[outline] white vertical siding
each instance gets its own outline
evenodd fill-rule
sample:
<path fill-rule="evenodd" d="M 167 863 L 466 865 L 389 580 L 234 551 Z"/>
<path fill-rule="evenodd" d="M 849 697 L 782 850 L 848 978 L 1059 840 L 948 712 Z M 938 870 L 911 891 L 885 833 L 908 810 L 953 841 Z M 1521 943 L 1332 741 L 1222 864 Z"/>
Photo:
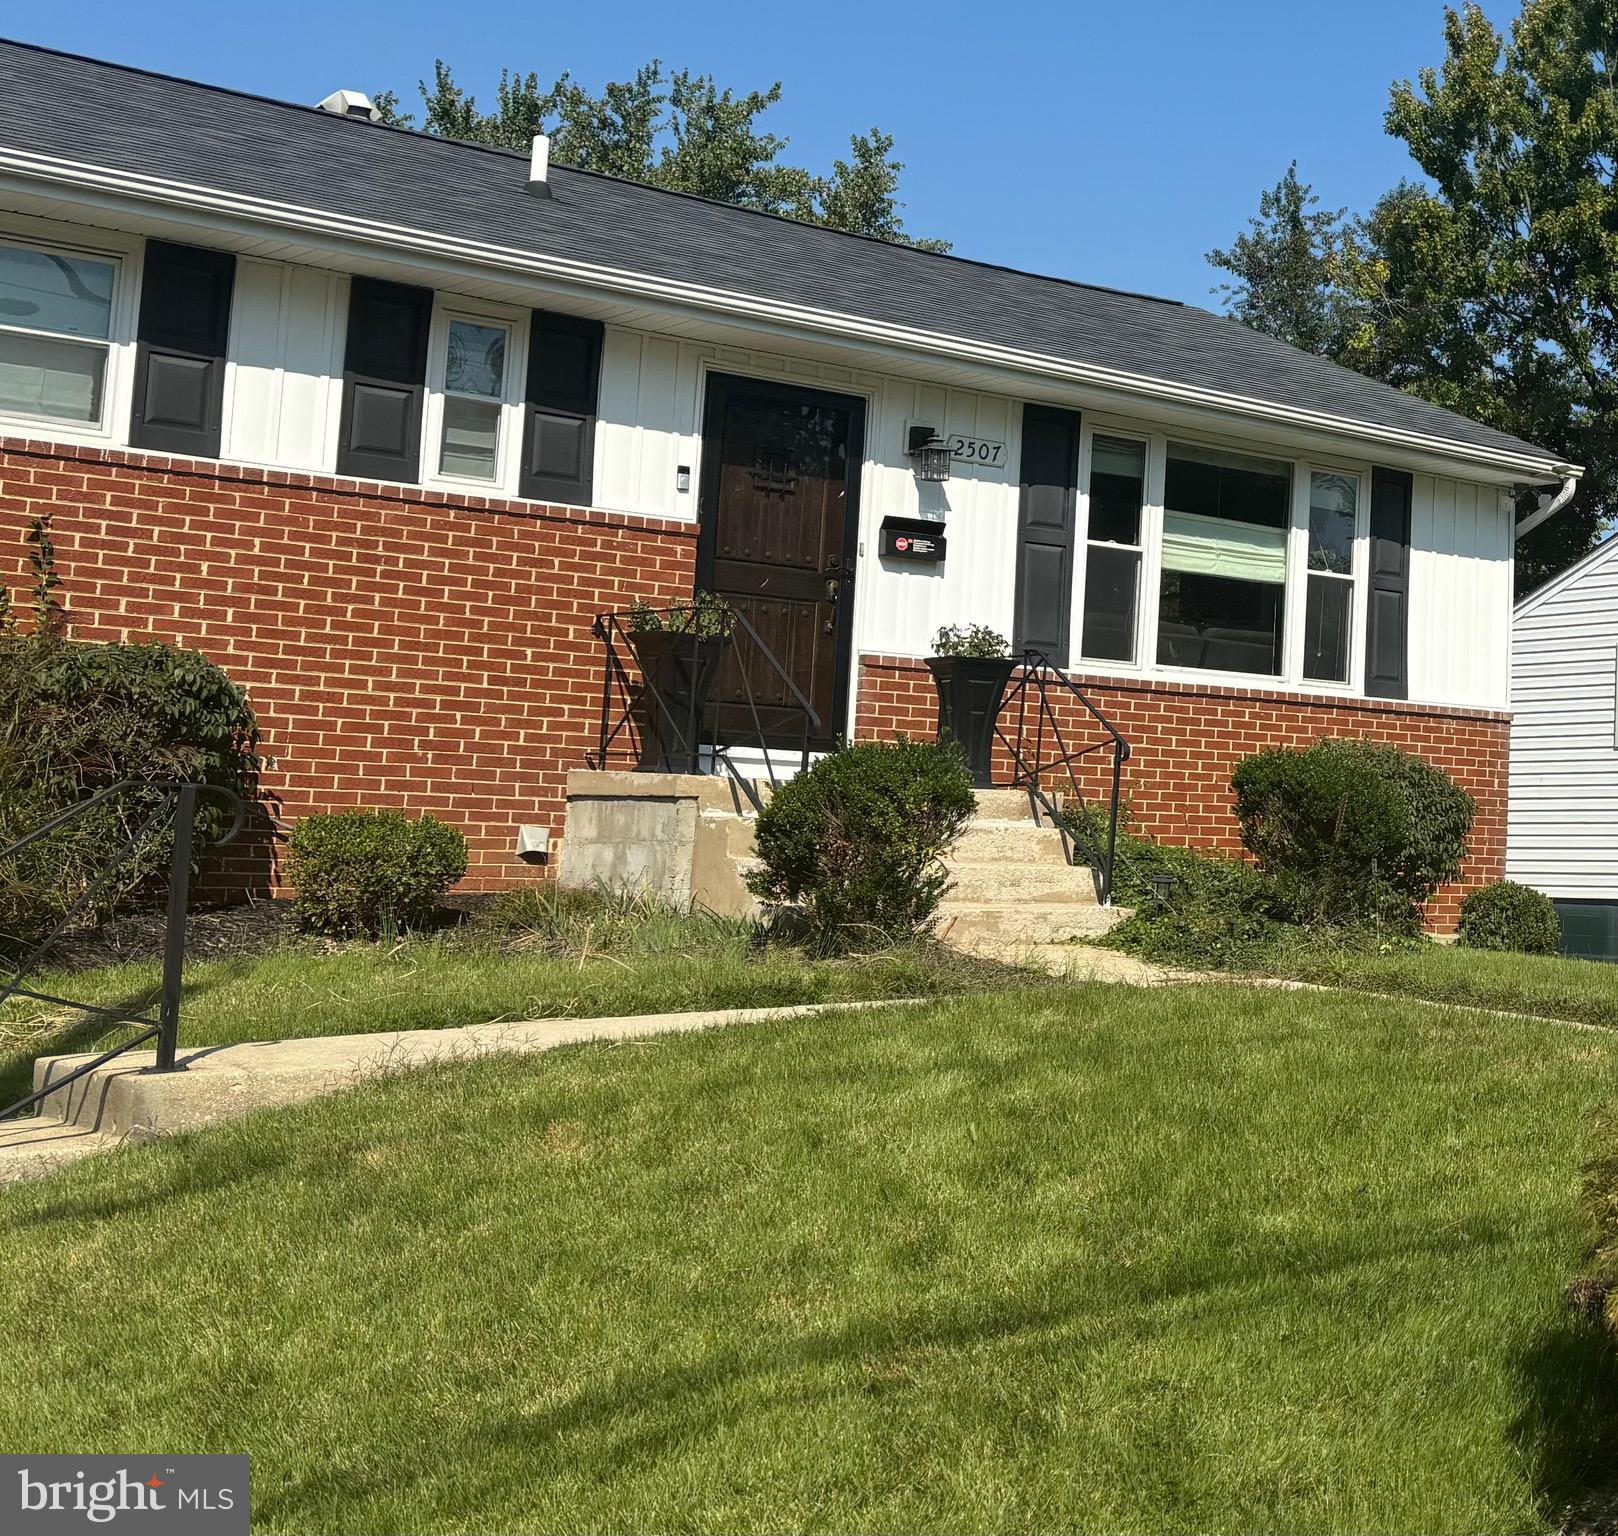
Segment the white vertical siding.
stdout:
<path fill-rule="evenodd" d="M 335 454 L 334 411 L 340 387 L 348 279 L 336 273 L 290 264 L 244 259 L 238 261 L 233 297 L 221 453 L 229 459 L 316 471 L 332 469 Z"/>
<path fill-rule="evenodd" d="M 887 378 L 874 401 L 867 430 L 867 471 L 860 537 L 866 553 L 859 576 L 862 589 L 856 619 L 856 644 L 860 650 L 905 655 L 928 655 L 937 629 L 946 624 L 986 624 L 1009 637 L 1013 628 L 1017 545 L 1017 465 L 1020 455 L 1020 406 L 1002 397 Z M 905 453 L 907 424 L 913 422 L 1008 444 L 1003 467 L 955 464 L 948 482 L 918 482 Z M 941 519 L 948 557 L 940 566 L 877 559 L 880 524 L 887 517 Z"/>
<path fill-rule="evenodd" d="M 847 366 L 609 326 L 604 335 L 593 500 L 602 509 L 695 521 L 701 480 L 701 420 L 707 375 L 715 371 L 793 381 L 861 397 L 867 405 L 854 640 L 856 650 L 924 656 L 943 624 L 985 624 L 1010 636 L 1014 626 L 1022 399 L 880 374 Z M 223 455 L 233 460 L 321 471 L 334 469 L 348 282 L 339 273 L 246 257 L 238 265 L 227 371 Z M 1419 474 L 1413 485 L 1410 611 L 1410 697 L 1417 702 L 1500 709 L 1509 707 L 1511 516 L 1493 487 Z M 923 422 L 953 433 L 1006 443 L 1001 466 L 956 463 L 946 483 L 919 483 L 905 454 L 907 425 Z M 949 546 L 941 566 L 880 559 L 880 523 L 888 516 L 937 520 Z M 1151 629 L 1154 588 L 1149 553 L 1140 622 Z M 689 490 L 677 488 L 681 467 L 691 469 Z"/>
<path fill-rule="evenodd" d="M 1507 875 L 1555 897 L 1618 899 L 1618 545 L 1613 545 L 1536 603 L 1531 599 L 1514 623 L 1512 702 L 1513 713 L 1508 826 Z"/>
<path fill-rule="evenodd" d="M 1410 697 L 1416 701 L 1505 710 L 1509 705 L 1510 633 L 1513 533 L 1510 511 L 1496 488 L 1418 473 L 1413 482 L 1409 657 Z"/>

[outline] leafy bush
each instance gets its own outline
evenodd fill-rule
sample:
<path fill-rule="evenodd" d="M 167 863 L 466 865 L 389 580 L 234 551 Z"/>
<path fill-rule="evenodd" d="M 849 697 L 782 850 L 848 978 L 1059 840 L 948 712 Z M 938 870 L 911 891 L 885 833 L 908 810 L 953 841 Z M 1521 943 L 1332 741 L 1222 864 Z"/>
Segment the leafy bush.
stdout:
<path fill-rule="evenodd" d="M 257 727 L 244 693 L 202 654 L 159 643 L 90 643 L 66 639 L 56 627 L 21 635 L 9 626 L 0 631 L 0 845 L 91 794 L 125 779 L 187 779 L 222 786 L 250 800 L 256 792 Z M 15 939 L 46 927 L 81 897 L 113 853 L 151 816 L 161 797 L 134 792 L 87 813 L 44 842 L 0 864 L 0 929 Z M 167 830 L 146 840 L 91 905 L 97 917 L 139 896 L 153 876 L 166 869 L 173 840 Z M 204 796 L 198 804 L 198 830 L 205 838 L 218 833 L 226 813 L 219 800 Z"/>
<path fill-rule="evenodd" d="M 1582 1272 L 1569 1288 L 1568 1295 L 1575 1307 L 1602 1323 L 1618 1341 L 1618 1106 L 1608 1105 L 1593 1118 L 1590 1151 L 1583 1169 L 1580 1210 L 1585 1231 L 1586 1249 Z"/>
<path fill-rule="evenodd" d="M 296 891 L 295 915 L 302 926 L 330 936 L 373 935 L 392 928 L 414 928 L 428 924 L 447 890 L 464 875 L 467 865 L 466 841 L 460 832 L 428 814 L 413 822 L 398 810 L 354 811 L 306 816 L 296 825 L 289 843 L 288 876 Z"/>
<path fill-rule="evenodd" d="M 1468 948 L 1548 955 L 1561 951 L 1561 924 L 1552 901 L 1539 892 L 1509 880 L 1499 880 L 1471 891 L 1461 905 L 1458 942 Z"/>
<path fill-rule="evenodd" d="M 1302 924 L 1385 926 L 1400 933 L 1420 931 L 1420 908 L 1444 881 L 1458 877 L 1475 809 L 1473 800 L 1426 760 L 1370 739 L 1326 739 L 1305 750 L 1272 749 L 1243 758 L 1234 772 L 1235 810 L 1245 844 L 1274 883 L 1277 900 L 1284 913 Z"/>
<path fill-rule="evenodd" d="M 1161 843 L 1142 833 L 1128 806 L 1120 804 L 1111 899 L 1118 905 L 1137 907 L 1155 902 L 1155 879 L 1166 875 L 1174 880 L 1169 903 L 1177 906 L 1191 900 L 1201 904 L 1266 911 L 1270 902 L 1268 887 L 1261 875 L 1248 862 L 1215 852 Z M 1063 809 L 1064 827 L 1092 865 L 1104 860 L 1108 831 L 1106 810 L 1098 805 Z"/>
<path fill-rule="evenodd" d="M 865 940 L 890 940 L 914 934 L 928 925 L 948 884 L 940 860 L 975 810 L 973 780 L 956 745 L 918 742 L 902 738 L 892 743 L 871 743 L 842 748 L 781 786 L 757 819 L 756 849 L 763 866 L 748 878 L 751 890 L 767 902 L 800 902 L 808 928 L 823 942 L 845 946 Z"/>
<path fill-rule="evenodd" d="M 1003 635 L 987 626 L 973 625 L 968 627 L 946 626 L 939 629 L 934 639 L 933 654 L 939 656 L 990 659 L 1003 659 L 1009 654 L 1009 643 Z"/>

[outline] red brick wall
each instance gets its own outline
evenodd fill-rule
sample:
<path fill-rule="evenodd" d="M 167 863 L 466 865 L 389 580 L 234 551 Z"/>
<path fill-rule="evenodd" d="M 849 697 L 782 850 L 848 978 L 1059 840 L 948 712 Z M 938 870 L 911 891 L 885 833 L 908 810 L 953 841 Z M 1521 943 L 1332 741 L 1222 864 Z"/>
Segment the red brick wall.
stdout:
<path fill-rule="evenodd" d="M 24 534 L 33 515 L 51 511 L 63 596 L 76 634 L 91 639 L 156 637 L 202 649 L 250 692 L 273 766 L 263 778 L 288 822 L 310 810 L 393 805 L 437 814 L 467 833 L 472 861 L 466 888 L 484 889 L 533 880 L 537 872 L 512 855 L 518 823 L 562 824 L 565 778 L 594 740 L 600 694 L 600 647 L 588 632 L 592 615 L 640 597 L 669 600 L 692 591 L 696 532 L 694 525 L 129 453 L 0 439 L 0 577 L 21 601 L 28 582 Z"/>
<path fill-rule="evenodd" d="M 1081 686 L 1132 745 L 1132 758 L 1124 768 L 1123 795 L 1148 833 L 1166 842 L 1239 852 L 1242 844 L 1232 811 L 1231 772 L 1241 756 L 1268 746 L 1305 746 L 1325 736 L 1370 736 L 1418 753 L 1448 773 L 1479 804 L 1463 881 L 1441 891 L 1429 909 L 1429 925 L 1440 931 L 1453 930 L 1466 888 L 1504 876 L 1509 716 L 1501 713 L 1299 694 L 1255 693 L 1238 688 L 1074 675 Z M 937 725 L 936 693 L 923 663 L 906 658 L 861 656 L 855 737 L 865 741 L 900 732 L 930 738 Z M 1111 753 L 1101 751 L 1084 759 L 1083 787 L 1087 796 L 1105 793 L 1111 774 Z M 1058 716 L 1071 748 L 1095 738 L 1095 728 L 1082 722 L 1076 702 Z"/>
<path fill-rule="evenodd" d="M 473 852 L 467 888 L 491 889 L 536 877 L 512 852 L 517 824 L 540 822 L 561 833 L 566 776 L 593 743 L 599 704 L 600 650 L 588 631 L 592 614 L 640 597 L 668 601 L 692 592 L 695 525 L 139 454 L 0 439 L 0 577 L 20 599 L 28 581 L 24 534 L 33 515 L 52 512 L 59 570 L 75 633 L 93 639 L 156 637 L 201 648 L 248 690 L 264 731 L 265 785 L 284 819 L 343 806 L 394 806 L 437 814 L 466 832 Z M 1238 849 L 1228 778 L 1236 759 L 1257 747 L 1365 733 L 1420 752 L 1449 773 L 1480 802 L 1466 881 L 1434 902 L 1434 926 L 1452 928 L 1463 886 L 1504 874 L 1507 715 L 1190 685 L 1084 678 L 1083 685 L 1134 746 L 1124 794 L 1148 830 L 1169 842 Z M 923 664 L 903 658 L 861 657 L 856 736 L 932 735 L 936 697 Z M 1101 753 L 1088 760 L 1086 792 L 1101 790 L 1107 765 Z M 237 860 L 264 874 L 263 846 Z"/>

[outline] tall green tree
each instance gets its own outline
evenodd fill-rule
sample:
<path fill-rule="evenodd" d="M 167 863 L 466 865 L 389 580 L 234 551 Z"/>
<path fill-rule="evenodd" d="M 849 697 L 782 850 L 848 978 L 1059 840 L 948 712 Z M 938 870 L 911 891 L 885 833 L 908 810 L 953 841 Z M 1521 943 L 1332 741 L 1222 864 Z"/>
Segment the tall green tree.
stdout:
<path fill-rule="evenodd" d="M 1393 87 L 1385 129 L 1406 144 L 1424 181 L 1400 183 L 1365 216 L 1320 230 L 1312 246 L 1264 207 L 1251 232 L 1260 244 L 1213 254 L 1215 263 L 1239 278 L 1225 293 L 1230 313 L 1275 334 L 1310 335 L 1295 313 L 1301 283 L 1318 281 L 1323 319 L 1305 345 L 1434 401 L 1536 441 L 1588 467 L 1576 502 L 1519 545 L 1519 588 L 1527 591 L 1584 553 L 1618 514 L 1618 54 L 1618 0 L 1527 0 L 1508 33 L 1501 34 L 1474 3 L 1445 13 L 1443 63 Z"/>
<path fill-rule="evenodd" d="M 1304 349 L 1329 356 L 1339 355 L 1355 322 L 1355 303 L 1339 277 L 1343 250 L 1352 233 L 1344 210 L 1324 211 L 1311 187 L 1298 179 L 1295 160 L 1277 185 L 1261 194 L 1258 212 L 1227 249 L 1210 251 L 1206 260 L 1233 278 L 1213 290 L 1222 296 L 1228 313 L 1245 324 Z"/>
<path fill-rule="evenodd" d="M 781 161 L 789 141 L 761 128 L 761 118 L 781 99 L 781 83 L 740 95 L 718 87 L 713 77 L 682 70 L 667 75 L 657 59 L 594 95 L 565 73 L 545 89 L 535 73 L 502 71 L 493 109 L 485 113 L 442 60 L 436 60 L 432 84 L 419 82 L 424 132 L 522 151 L 541 130 L 551 137 L 553 163 L 608 174 L 902 244 L 944 252 L 948 242 L 914 239 L 903 228 L 898 181 L 904 165 L 892 157 L 893 139 L 877 130 L 850 137 L 851 158 L 836 160 L 828 177 Z M 416 117 L 403 111 L 398 93 L 386 90 L 373 97 L 386 122 L 414 127 Z"/>

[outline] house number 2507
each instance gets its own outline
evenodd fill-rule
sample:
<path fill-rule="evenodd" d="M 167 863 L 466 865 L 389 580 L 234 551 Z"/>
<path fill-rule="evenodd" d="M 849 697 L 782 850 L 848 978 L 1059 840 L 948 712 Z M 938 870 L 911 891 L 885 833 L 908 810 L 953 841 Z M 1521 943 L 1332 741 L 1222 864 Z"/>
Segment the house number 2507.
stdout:
<path fill-rule="evenodd" d="M 951 460 L 991 467 L 1002 467 L 1005 462 L 1006 445 L 1002 442 L 958 435 L 950 436 L 949 443 Z"/>

